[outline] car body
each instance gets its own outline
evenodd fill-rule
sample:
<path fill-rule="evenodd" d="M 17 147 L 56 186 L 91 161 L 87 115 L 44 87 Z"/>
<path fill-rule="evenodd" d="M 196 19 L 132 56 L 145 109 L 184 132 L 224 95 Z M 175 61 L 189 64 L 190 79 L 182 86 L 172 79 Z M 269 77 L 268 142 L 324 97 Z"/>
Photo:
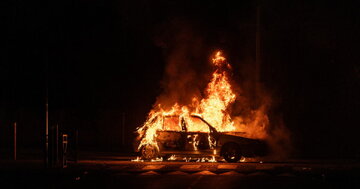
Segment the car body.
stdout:
<path fill-rule="evenodd" d="M 162 116 L 162 128 L 156 131 L 156 140 L 157 146 L 151 145 L 145 145 L 135 151 L 138 151 L 143 159 L 150 159 L 158 157 L 168 157 L 171 155 L 181 155 L 205 157 L 208 156 L 222 157 L 229 162 L 237 162 L 242 157 L 247 157 L 264 156 L 267 152 L 267 145 L 265 141 L 256 139 L 252 139 L 241 136 L 245 133 L 237 132 L 219 132 L 199 115 L 191 115 L 187 122 L 183 117 L 171 115 L 173 116 Z M 196 124 L 197 127 L 202 127 L 201 132 L 191 130 L 191 124 Z"/>

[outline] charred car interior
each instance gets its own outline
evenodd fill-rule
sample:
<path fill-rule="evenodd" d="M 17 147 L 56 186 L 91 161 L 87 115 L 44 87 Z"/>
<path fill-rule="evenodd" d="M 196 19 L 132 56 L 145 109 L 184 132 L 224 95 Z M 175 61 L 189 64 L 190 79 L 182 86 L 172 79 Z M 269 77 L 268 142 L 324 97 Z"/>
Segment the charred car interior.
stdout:
<path fill-rule="evenodd" d="M 159 116 L 153 119 L 161 119 L 161 128 L 156 130 L 156 144 L 147 144 L 136 149 L 143 160 L 150 160 L 156 158 L 163 157 L 163 159 L 167 159 L 172 155 L 203 157 L 211 157 L 218 158 L 223 157 L 228 162 L 235 162 L 239 161 L 241 157 L 249 157 L 262 156 L 266 155 L 268 150 L 266 142 L 262 140 L 248 138 L 244 137 L 242 132 L 219 132 L 199 115 L 192 115 L 186 118 L 178 115 L 168 115 L 164 116 Z M 192 126 L 196 124 L 196 128 Z"/>

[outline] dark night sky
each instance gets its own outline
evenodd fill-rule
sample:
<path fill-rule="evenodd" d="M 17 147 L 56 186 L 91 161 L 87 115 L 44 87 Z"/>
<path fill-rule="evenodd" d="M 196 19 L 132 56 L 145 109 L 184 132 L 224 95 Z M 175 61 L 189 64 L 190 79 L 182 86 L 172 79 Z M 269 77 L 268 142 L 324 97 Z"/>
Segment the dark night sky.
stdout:
<path fill-rule="evenodd" d="M 114 1 L 82 0 L 78 1 L 54 1 L 50 2 L 12 1 L 6 4 L 7 10 L 1 13 L 5 20 L 2 25 L 3 30 L 0 69 L 0 133 L 8 132 L 8 125 L 15 120 L 19 122 L 20 145 L 27 147 L 39 147 L 44 126 L 44 107 L 47 83 L 49 87 L 50 124 L 59 123 L 64 130 L 79 129 L 82 146 L 99 146 L 108 150 L 116 150 L 120 148 L 120 136 L 121 112 L 126 114 L 126 129 L 129 134 L 145 120 L 147 113 L 162 90 L 161 85 L 167 60 L 178 47 L 185 44 L 191 49 L 197 49 L 195 41 L 200 40 L 201 48 L 196 58 L 206 60 L 213 49 L 223 48 L 233 63 L 250 62 L 255 59 L 255 39 L 256 3 L 249 0 L 235 3 L 228 1 L 213 1 L 195 3 L 190 1 Z M 263 1 L 262 6 L 262 63 L 261 78 L 264 85 L 274 96 L 275 102 L 274 109 L 282 114 L 286 125 L 292 134 L 296 155 L 310 157 L 360 157 L 358 134 L 360 125 L 358 120 L 360 100 L 360 56 L 358 45 L 360 41 L 360 7 L 354 4 L 336 3 L 315 3 L 311 1 Z M 191 37 L 177 38 L 184 33 Z M 2 139 L 2 146 L 6 145 L 6 140 Z M 129 136 L 128 143 L 133 140 Z"/>

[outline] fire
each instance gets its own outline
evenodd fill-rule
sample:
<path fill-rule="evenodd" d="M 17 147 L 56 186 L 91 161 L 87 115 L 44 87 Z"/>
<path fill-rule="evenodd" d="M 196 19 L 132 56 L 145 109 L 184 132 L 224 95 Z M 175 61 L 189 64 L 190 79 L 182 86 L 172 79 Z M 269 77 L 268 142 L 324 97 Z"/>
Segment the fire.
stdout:
<path fill-rule="evenodd" d="M 154 146 L 158 149 L 159 148 L 156 141 L 157 131 L 164 130 L 162 117 L 166 116 L 177 115 L 188 123 L 187 128 L 188 132 L 202 132 L 209 133 L 209 127 L 192 119 L 191 115 L 197 115 L 201 117 L 214 127 L 217 131 L 222 132 L 241 131 L 249 124 L 255 125 L 261 124 L 262 118 L 256 118 L 254 119 L 250 118 L 251 122 L 245 122 L 246 118 L 237 118 L 238 122 L 235 124 L 229 112 L 230 106 L 232 104 L 236 101 L 237 97 L 229 81 L 229 72 L 231 71 L 231 67 L 229 63 L 227 63 L 226 58 L 222 55 L 221 51 L 217 51 L 212 59 L 212 64 L 215 68 L 212 77 L 205 90 L 203 98 L 196 97 L 192 97 L 192 103 L 188 105 L 180 105 L 176 103 L 169 109 L 164 110 L 161 104 L 157 104 L 150 112 L 144 125 L 136 130 L 139 134 L 139 139 L 141 139 L 138 149 L 146 145 L 150 145 Z M 182 131 L 182 123 L 172 126 L 173 130 Z M 209 144 L 211 148 L 216 145 L 208 136 Z M 198 142 L 196 136 L 193 140 L 194 149 L 197 149 L 196 145 Z M 256 113 L 259 114 L 264 115 L 260 113 Z"/>
<path fill-rule="evenodd" d="M 212 60 L 214 65 L 219 66 L 224 63 L 226 59 L 221 55 L 221 51 L 218 51 L 215 55 L 215 56 Z"/>
<path fill-rule="evenodd" d="M 139 158 L 141 157 L 136 157 L 136 159 L 132 159 L 131 161 L 136 162 L 142 162 L 144 161 Z"/>
<path fill-rule="evenodd" d="M 227 76 L 227 73 L 223 67 L 225 65 L 229 65 L 225 62 L 226 58 L 222 57 L 220 51 L 216 53 L 214 60 L 213 58 L 213 63 L 216 67 L 216 69 L 211 80 L 206 89 L 207 97 L 201 100 L 199 107 L 199 114 L 219 131 L 234 131 L 235 129 L 234 124 L 231 120 L 229 113 L 227 111 L 229 105 L 235 101 L 236 96 L 232 89 Z"/>
<path fill-rule="evenodd" d="M 167 160 L 169 161 L 176 160 L 176 156 L 175 155 L 171 155 Z"/>

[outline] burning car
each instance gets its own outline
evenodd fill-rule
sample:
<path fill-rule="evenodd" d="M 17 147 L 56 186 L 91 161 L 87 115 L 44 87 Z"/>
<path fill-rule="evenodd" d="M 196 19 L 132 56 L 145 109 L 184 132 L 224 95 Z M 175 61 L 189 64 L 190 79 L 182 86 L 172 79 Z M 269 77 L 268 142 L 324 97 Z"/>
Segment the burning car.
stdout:
<path fill-rule="evenodd" d="M 188 96 L 192 99 L 192 103 L 181 105 L 177 102 L 158 101 L 150 112 L 144 124 L 137 129 L 138 136 L 136 142 L 136 149 L 141 155 L 142 159 L 153 159 L 159 157 L 165 157 L 171 155 L 212 156 L 213 158 L 221 156 L 228 162 L 237 162 L 242 156 L 247 157 L 266 155 L 267 147 L 263 139 L 266 139 L 266 128 L 269 122 L 264 108 L 256 109 L 249 107 L 245 108 L 249 114 L 242 114 L 235 117 L 237 121 L 233 121 L 234 116 L 231 115 L 231 106 L 237 100 L 238 94 L 235 93 L 229 79 L 231 69 L 231 65 L 227 62 L 225 57 L 218 51 L 212 60 L 212 64 L 214 71 L 210 80 L 203 94 L 199 96 Z"/>
<path fill-rule="evenodd" d="M 190 115 L 189 117 L 185 117 L 174 115 L 168 115 L 156 117 L 151 121 L 155 122 L 158 121 L 162 123 L 160 128 L 156 132 L 156 144 L 146 144 L 137 149 L 143 159 L 148 160 L 163 157 L 166 159 L 172 155 L 204 157 L 205 156 L 211 156 L 215 158 L 222 157 L 228 162 L 235 162 L 239 161 L 241 157 L 250 157 L 267 155 L 267 146 L 264 140 L 252 139 L 241 136 L 245 133 L 239 132 L 219 132 L 199 115 Z M 201 128 L 201 130 L 194 130 L 191 128 Z"/>

